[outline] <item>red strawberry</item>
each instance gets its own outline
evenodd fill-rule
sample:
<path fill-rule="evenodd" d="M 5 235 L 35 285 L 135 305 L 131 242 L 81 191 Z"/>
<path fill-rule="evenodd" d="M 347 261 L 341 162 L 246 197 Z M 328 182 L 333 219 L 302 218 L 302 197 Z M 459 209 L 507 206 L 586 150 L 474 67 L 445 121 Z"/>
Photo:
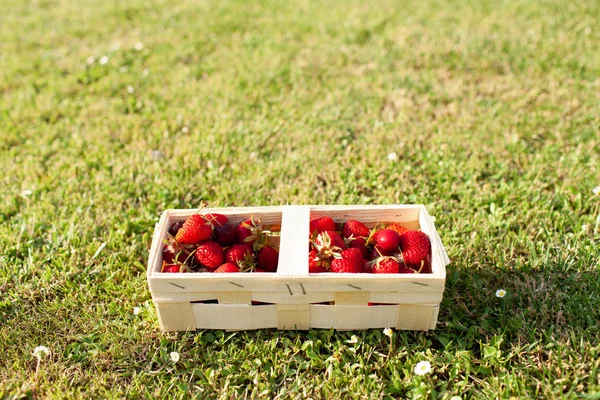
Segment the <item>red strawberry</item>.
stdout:
<path fill-rule="evenodd" d="M 244 244 L 242 243 L 249 244 L 251 247 L 262 233 L 262 225 L 259 220 L 255 220 L 252 218 L 242 222 L 235 228 L 237 239 L 237 243 Z"/>
<path fill-rule="evenodd" d="M 252 256 L 254 253 L 250 245 L 246 244 L 236 244 L 224 250 L 224 256 L 225 262 L 232 263 L 239 266 L 241 262 L 242 264 L 248 256 Z"/>
<path fill-rule="evenodd" d="M 320 233 L 326 231 L 335 231 L 335 223 L 333 219 L 327 216 L 319 218 L 310 221 L 310 232 L 311 234 L 315 232 Z"/>
<path fill-rule="evenodd" d="M 394 231 L 400 235 L 401 234 L 407 231 L 408 229 L 401 225 L 396 223 L 392 223 L 394 224 L 391 224 L 384 229 L 386 229 Z"/>
<path fill-rule="evenodd" d="M 250 270 L 250 272 L 261 273 L 268 272 L 260 268 L 254 268 Z"/>
<path fill-rule="evenodd" d="M 197 248 L 194 254 L 196 261 L 203 266 L 210 269 L 215 269 L 223 264 L 223 251 L 221 247 L 217 242 L 211 241 L 207 241 L 200 244 Z"/>
<path fill-rule="evenodd" d="M 316 273 L 327 272 L 329 268 L 330 264 L 328 260 L 324 257 L 322 257 L 316 249 L 311 249 L 309 253 L 309 273 Z"/>
<path fill-rule="evenodd" d="M 336 248 L 340 249 L 344 249 L 345 245 L 344 241 L 338 233 L 334 231 L 325 231 L 317 235 L 315 242 L 315 246 L 319 251 Z"/>
<path fill-rule="evenodd" d="M 219 225 L 214 227 L 214 235 L 215 239 L 221 246 L 225 247 L 230 246 L 234 244 L 236 240 L 236 233 L 233 227 L 228 224 L 223 225 Z"/>
<path fill-rule="evenodd" d="M 222 226 L 226 225 L 228 223 L 228 219 L 225 215 L 213 213 L 208 213 L 204 215 L 204 217 L 207 222 L 212 223 L 210 224 L 214 226 L 212 227 Z"/>
<path fill-rule="evenodd" d="M 361 238 L 359 237 L 365 238 L 369 237 L 370 233 L 369 229 L 362 223 L 356 220 L 348 220 L 344 225 L 342 231 L 342 236 L 346 239 L 351 237 L 356 238 Z"/>
<path fill-rule="evenodd" d="M 377 246 L 382 250 L 387 252 L 392 251 L 396 249 L 399 243 L 400 238 L 397 232 L 387 229 L 383 229 L 376 232 L 373 236 L 373 243 Z"/>
<path fill-rule="evenodd" d="M 265 246 L 258 251 L 257 256 L 257 266 L 269 272 L 274 272 L 277 270 L 279 254 L 273 247 Z"/>
<path fill-rule="evenodd" d="M 177 273 L 182 272 L 180 273 L 186 272 L 186 267 L 182 265 L 176 264 L 167 264 L 164 260 L 161 268 L 161 272 L 170 273 Z"/>
<path fill-rule="evenodd" d="M 431 243 L 429 237 L 424 232 L 415 230 L 410 230 L 400 235 L 399 245 L 402 252 L 402 257 L 406 266 L 422 272 L 427 272 L 428 262 L 431 252 Z"/>
<path fill-rule="evenodd" d="M 238 267 L 235 265 L 231 263 L 224 263 L 215 270 L 214 273 L 233 273 L 240 272 Z"/>
<path fill-rule="evenodd" d="M 366 246 L 366 241 L 364 238 L 360 237 L 361 238 L 354 239 L 350 241 L 348 247 L 351 248 L 358 248 L 361 252 L 365 260 L 368 256 L 369 252 Z"/>
<path fill-rule="evenodd" d="M 343 250 L 338 256 L 333 258 L 331 262 L 331 271 L 338 273 L 361 273 L 363 265 L 362 254 L 359 249 L 351 248 L 352 249 Z"/>
<path fill-rule="evenodd" d="M 400 264 L 396 258 L 387 256 L 384 256 L 370 262 L 372 263 L 371 267 L 373 273 L 378 274 L 383 274 L 398 273 L 400 268 Z"/>
<path fill-rule="evenodd" d="M 212 234 L 212 225 L 200 214 L 194 214 L 186 220 L 178 231 L 175 238 L 178 243 L 185 244 L 197 244 L 210 238 Z"/>

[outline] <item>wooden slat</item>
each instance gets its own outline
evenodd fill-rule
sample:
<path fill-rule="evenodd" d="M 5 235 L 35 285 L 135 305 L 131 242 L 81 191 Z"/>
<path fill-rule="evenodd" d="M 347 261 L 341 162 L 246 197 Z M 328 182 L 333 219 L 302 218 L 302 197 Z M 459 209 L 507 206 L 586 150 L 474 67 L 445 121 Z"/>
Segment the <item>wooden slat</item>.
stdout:
<path fill-rule="evenodd" d="M 305 294 L 300 293 L 302 292 L 295 292 L 293 296 L 286 292 L 252 292 L 252 300 L 269 303 L 286 304 L 305 304 L 334 301 L 334 292 L 316 292 Z"/>
<path fill-rule="evenodd" d="M 395 292 L 369 292 L 369 302 L 374 303 L 403 304 L 432 304 L 441 303 L 444 294 L 441 292 L 405 293 Z"/>
<path fill-rule="evenodd" d="M 251 305 L 251 292 L 234 292 L 230 291 L 228 292 L 218 292 L 217 297 L 219 304 L 244 304 Z"/>
<path fill-rule="evenodd" d="M 277 275 L 282 276 L 308 276 L 308 250 L 309 228 L 309 220 L 310 210 L 308 206 L 287 206 L 283 208 L 280 248 L 280 260 L 278 268 Z"/>
<path fill-rule="evenodd" d="M 310 305 L 310 324 L 311 328 L 318 328 L 327 329 L 334 328 L 340 330 L 355 330 L 377 328 L 392 327 L 396 325 L 398 314 L 398 306 L 340 306 Z"/>
<path fill-rule="evenodd" d="M 369 301 L 369 292 L 364 292 L 362 291 L 358 292 L 339 292 L 335 293 L 335 306 L 366 306 Z"/>
<path fill-rule="evenodd" d="M 358 274 L 338 274 L 332 273 L 312 274 L 307 277 L 281 277 L 276 274 L 262 273 L 208 274 L 164 274 L 154 275 L 149 278 L 150 291 L 155 294 L 194 292 L 245 291 L 260 292 L 289 292 L 293 294 L 302 293 L 354 291 L 402 292 L 407 293 L 443 292 L 446 279 L 430 274 L 396 274 L 392 275 Z"/>
<path fill-rule="evenodd" d="M 277 318 L 278 320 L 277 325 L 278 329 L 293 330 L 308 330 L 310 327 L 310 317 L 309 304 L 277 304 Z"/>
<path fill-rule="evenodd" d="M 162 330 L 166 332 L 173 331 L 179 331 L 192 330 L 196 329 L 195 317 L 192 311 L 192 305 L 188 302 L 181 302 L 179 303 L 155 303 L 160 324 Z"/>
<path fill-rule="evenodd" d="M 195 320 L 196 329 L 215 329 L 238 330 L 251 330 L 277 327 L 277 310 L 275 305 L 252 306 L 248 305 L 210 304 L 191 304 Z"/>
<path fill-rule="evenodd" d="M 432 320 L 437 320 L 437 313 L 440 305 L 418 305 L 414 304 L 408 305 L 405 304 L 397 306 L 398 308 L 397 321 L 395 325 L 397 329 L 408 330 L 419 330 L 423 331 L 435 328 L 435 323 L 432 324 Z"/>

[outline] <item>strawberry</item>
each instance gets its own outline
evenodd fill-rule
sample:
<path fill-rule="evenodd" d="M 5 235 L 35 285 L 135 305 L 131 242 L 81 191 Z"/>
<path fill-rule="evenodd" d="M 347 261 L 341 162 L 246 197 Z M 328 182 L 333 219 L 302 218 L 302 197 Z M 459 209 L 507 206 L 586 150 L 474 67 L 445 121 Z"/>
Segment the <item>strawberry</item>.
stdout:
<path fill-rule="evenodd" d="M 248 256 L 253 256 L 254 253 L 250 245 L 246 244 L 236 244 L 224 250 L 224 256 L 225 262 L 232 263 L 236 265 L 243 263 Z"/>
<path fill-rule="evenodd" d="M 382 250 L 386 252 L 392 251 L 396 249 L 399 243 L 400 237 L 397 232 L 387 229 L 381 229 L 383 230 L 376 231 L 373 236 L 373 240 L 374 244 Z"/>
<path fill-rule="evenodd" d="M 377 246 L 375 246 L 369 251 L 367 259 L 368 258 L 370 260 L 374 260 L 382 256 L 388 256 L 393 254 L 391 253 L 383 250 Z"/>
<path fill-rule="evenodd" d="M 398 273 L 400 268 L 400 264 L 396 258 L 388 256 L 384 256 L 371 261 L 371 268 L 373 273 L 378 274 L 383 274 Z"/>
<path fill-rule="evenodd" d="M 335 231 L 336 227 L 333 219 L 327 216 L 319 218 L 310 221 L 310 233 L 314 233 L 316 230 L 318 234 L 325 231 Z"/>
<path fill-rule="evenodd" d="M 212 234 L 213 226 L 200 214 L 194 214 L 186 220 L 178 231 L 175 237 L 176 241 L 182 244 L 197 244 L 210 238 Z"/>
<path fill-rule="evenodd" d="M 325 231 L 319 234 L 318 234 L 315 240 L 315 247 L 320 251 L 331 249 L 332 250 L 336 250 L 335 248 L 341 250 L 345 248 L 345 244 L 344 241 L 338 233 L 334 231 Z"/>
<path fill-rule="evenodd" d="M 161 272 L 170 273 L 177 273 L 182 272 L 180 273 L 186 272 L 186 268 L 184 265 L 174 264 L 169 264 L 163 261 L 162 267 L 161 268 Z"/>
<path fill-rule="evenodd" d="M 197 248 L 194 254 L 196 261 L 201 265 L 207 268 L 211 269 L 215 269 L 219 267 L 223 262 L 223 251 L 221 247 L 217 242 L 211 241 L 207 241 L 200 244 Z"/>
<path fill-rule="evenodd" d="M 351 240 L 348 245 L 348 248 L 358 248 L 361 252 L 363 256 L 363 258 L 367 258 L 369 253 L 369 252 L 366 246 L 366 241 L 364 238 L 360 237 L 359 238 Z"/>
<path fill-rule="evenodd" d="M 214 227 L 214 235 L 215 241 L 219 243 L 221 246 L 226 247 L 230 246 L 234 244 L 236 240 L 236 232 L 232 226 L 228 224 L 223 225 L 219 225 Z"/>
<path fill-rule="evenodd" d="M 356 239 L 359 238 L 365 238 L 369 237 L 370 233 L 369 229 L 362 223 L 356 220 L 348 220 L 344 225 L 342 231 L 342 236 L 346 239 L 351 238 L 351 237 Z"/>
<path fill-rule="evenodd" d="M 182 220 L 174 222 L 171 226 L 170 226 L 168 231 L 171 236 L 176 236 L 177 233 L 184 223 L 184 221 Z"/>
<path fill-rule="evenodd" d="M 205 220 L 215 227 L 219 226 L 223 226 L 227 224 L 228 223 L 228 219 L 225 215 L 213 213 L 208 213 L 204 215 Z"/>
<path fill-rule="evenodd" d="M 254 268 L 250 270 L 250 272 L 261 273 L 268 272 L 260 268 Z"/>
<path fill-rule="evenodd" d="M 394 231 L 400 235 L 401 234 L 407 231 L 408 229 L 401 225 L 396 223 L 392 223 L 385 228 L 386 229 Z"/>
<path fill-rule="evenodd" d="M 429 237 L 424 232 L 415 230 L 410 230 L 400 235 L 399 245 L 401 250 L 402 258 L 405 265 L 418 271 L 426 272 L 429 263 L 428 262 L 431 252 L 431 243 Z"/>
<path fill-rule="evenodd" d="M 331 271 L 338 273 L 361 273 L 363 266 L 362 254 L 359 249 L 352 248 L 345 250 L 341 251 L 331 262 Z"/>
<path fill-rule="evenodd" d="M 413 269 L 402 266 L 399 269 L 398 273 L 408 273 L 412 274 L 416 272 Z"/>
<path fill-rule="evenodd" d="M 330 264 L 327 258 L 320 255 L 316 249 L 311 249 L 309 252 L 309 273 L 316 273 L 327 272 L 329 268 Z"/>
<path fill-rule="evenodd" d="M 252 218 L 241 222 L 241 223 L 236 226 L 235 231 L 236 231 L 237 243 L 242 244 L 244 243 L 252 246 L 256 240 L 262 233 L 262 225 L 260 220 L 255 220 Z"/>
<path fill-rule="evenodd" d="M 235 265 L 231 263 L 224 263 L 215 270 L 214 273 L 233 273 L 240 272 L 238 267 Z"/>
<path fill-rule="evenodd" d="M 276 272 L 278 264 L 279 254 L 273 247 L 265 246 L 258 251 L 257 256 L 257 265 L 262 269 L 269 272 Z"/>

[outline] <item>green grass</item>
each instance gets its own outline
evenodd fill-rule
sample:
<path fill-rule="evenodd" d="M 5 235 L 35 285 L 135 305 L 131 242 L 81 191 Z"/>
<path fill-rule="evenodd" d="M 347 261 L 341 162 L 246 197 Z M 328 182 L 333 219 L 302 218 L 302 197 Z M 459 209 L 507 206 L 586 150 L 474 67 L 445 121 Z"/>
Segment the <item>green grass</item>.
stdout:
<path fill-rule="evenodd" d="M 479 398 L 598 398 L 600 391 L 600 198 L 591 192 L 600 182 L 600 3 L 594 1 L 350 1 L 248 2 L 186 1 L 70 2 L 62 0 L 10 1 L 0 3 L 0 375 L 0 397 L 115 398 L 238 398 L 253 397 L 310 398 L 448 397 Z M 202 331 L 164 335 L 160 330 L 144 275 L 153 226 L 164 208 L 195 208 L 202 199 L 214 206 L 424 203 L 434 217 L 451 259 L 437 330 L 430 332 L 395 332 L 389 359 L 389 340 L 379 331 L 240 332 Z M 52 349 L 37 371 L 32 349 L 40 344 Z M 429 359 L 434 371 L 423 378 L 413 374 L 414 364 Z M 177 365 L 168 360 L 171 350 L 182 354 Z M 503 300 L 493 296 L 498 287 L 509 291 Z M 386 158 L 391 151 L 399 155 L 394 163 Z M 105 66 L 97 62 L 104 54 L 110 58 Z M 357 344 L 346 343 L 353 334 L 360 338 Z"/>

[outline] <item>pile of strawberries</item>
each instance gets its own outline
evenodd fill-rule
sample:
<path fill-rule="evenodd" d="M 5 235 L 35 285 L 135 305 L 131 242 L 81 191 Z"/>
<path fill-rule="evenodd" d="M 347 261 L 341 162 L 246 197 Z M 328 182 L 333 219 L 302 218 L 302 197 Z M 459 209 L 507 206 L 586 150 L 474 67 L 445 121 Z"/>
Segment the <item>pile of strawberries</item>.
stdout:
<path fill-rule="evenodd" d="M 172 224 L 169 230 L 163 251 L 163 262 L 161 272 L 207 272 L 222 273 L 245 272 L 273 272 L 277 270 L 279 254 L 277 250 L 268 244 L 268 239 L 274 232 L 265 229 L 259 219 L 250 218 L 234 226 L 230 224 L 226 215 L 211 213 L 202 214 L 198 213 L 191 216 L 184 221 L 179 221 Z"/>
<path fill-rule="evenodd" d="M 341 232 L 336 229 L 336 225 L 333 219 L 329 217 L 322 217 L 310 221 L 309 273 L 329 272 L 344 273 L 373 273 L 377 274 L 390 273 L 431 273 L 431 243 L 427 234 L 417 230 L 409 230 L 396 223 L 384 224 L 371 230 L 364 224 L 356 220 L 348 220 L 341 228 Z"/>

